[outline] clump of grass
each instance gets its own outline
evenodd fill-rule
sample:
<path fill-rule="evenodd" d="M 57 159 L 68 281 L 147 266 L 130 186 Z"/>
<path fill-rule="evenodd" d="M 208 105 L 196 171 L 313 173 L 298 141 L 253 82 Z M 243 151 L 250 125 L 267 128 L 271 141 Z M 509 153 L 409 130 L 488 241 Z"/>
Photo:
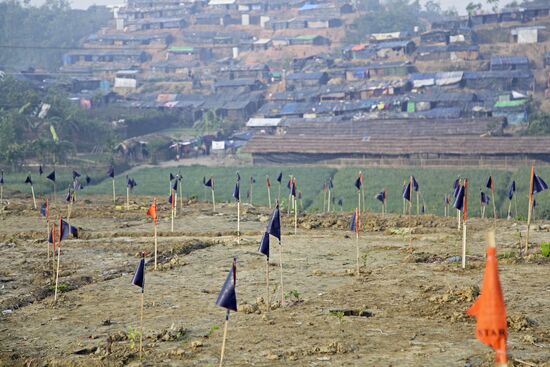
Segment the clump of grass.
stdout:
<path fill-rule="evenodd" d="M 136 342 L 140 337 L 141 333 L 135 328 L 131 327 L 129 327 L 127 333 L 127 337 L 129 341 L 129 346 L 132 351 L 134 350 L 136 346 Z"/>

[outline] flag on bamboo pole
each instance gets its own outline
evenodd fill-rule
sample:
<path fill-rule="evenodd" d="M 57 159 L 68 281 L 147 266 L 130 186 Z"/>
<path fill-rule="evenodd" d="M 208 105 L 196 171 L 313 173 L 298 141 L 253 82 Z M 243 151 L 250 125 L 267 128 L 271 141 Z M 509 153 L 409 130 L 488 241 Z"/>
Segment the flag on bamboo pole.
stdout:
<path fill-rule="evenodd" d="M 357 208 L 353 213 L 351 218 L 349 227 L 350 231 L 354 232 L 358 232 L 358 217 Z"/>
<path fill-rule="evenodd" d="M 145 266 L 144 254 L 142 254 L 142 256 L 132 279 L 132 284 L 137 286 L 141 288 L 142 290 L 142 294 L 144 291 L 144 286 L 145 278 L 144 274 Z"/>
<path fill-rule="evenodd" d="M 413 175 L 412 177 L 412 181 L 413 189 L 416 193 L 419 189 L 419 185 L 417 181 Z"/>
<path fill-rule="evenodd" d="M 128 176 L 127 181 L 127 186 L 130 190 L 134 190 L 133 189 L 136 185 L 137 187 L 137 183 L 133 178 L 129 178 Z"/>
<path fill-rule="evenodd" d="M 271 185 L 270 181 L 269 176 L 266 176 L 266 187 L 269 188 L 271 187 Z"/>
<path fill-rule="evenodd" d="M 460 185 L 458 189 L 457 196 L 456 194 L 455 200 L 453 204 L 453 207 L 457 209 L 462 211 L 464 207 L 465 189 L 463 185 Z"/>
<path fill-rule="evenodd" d="M 509 200 L 512 200 L 513 197 L 515 192 L 516 192 L 516 184 L 513 180 L 508 190 L 508 196 Z"/>
<path fill-rule="evenodd" d="M 494 190 L 494 181 L 492 176 L 489 176 L 488 180 L 487 181 L 486 186 L 487 188 L 492 190 L 493 192 Z"/>
<path fill-rule="evenodd" d="M 78 229 L 70 224 L 63 220 L 61 220 L 60 236 L 60 240 L 61 240 L 65 239 L 70 233 L 74 238 L 78 238 Z"/>
<path fill-rule="evenodd" d="M 282 183 L 282 179 L 283 175 L 282 170 L 277 177 L 277 178 L 276 180 L 280 183 Z"/>
<path fill-rule="evenodd" d="M 176 178 L 175 177 L 170 171 L 169 176 L 169 180 L 172 181 Z"/>
<path fill-rule="evenodd" d="M 239 182 L 240 182 L 241 178 L 240 174 L 238 171 L 236 174 L 236 181 Z"/>
<path fill-rule="evenodd" d="M 268 221 L 267 231 L 269 234 L 275 237 L 280 241 L 281 239 L 281 232 L 280 215 L 280 211 L 278 205 L 277 206 L 274 210 L 273 209 L 272 215 L 269 222 Z"/>
<path fill-rule="evenodd" d="M 499 277 L 496 250 L 495 246 L 489 246 L 486 251 L 486 266 L 482 285 L 481 294 L 474 303 L 467 311 L 468 315 L 476 317 L 476 338 L 485 344 L 493 348 L 496 352 L 495 357 L 497 365 L 506 364 L 507 360 L 506 349 L 507 332 L 506 309 Z"/>
<path fill-rule="evenodd" d="M 39 175 L 41 176 L 43 173 L 43 171 L 44 173 L 43 168 L 41 164 L 39 167 Z"/>
<path fill-rule="evenodd" d="M 49 207 L 48 209 L 48 204 L 47 200 L 41 205 L 40 210 L 40 214 L 45 217 L 49 216 L 48 215 Z"/>
<path fill-rule="evenodd" d="M 410 201 L 411 201 L 411 181 L 410 179 L 406 185 L 404 185 L 404 187 L 402 197 L 407 200 Z"/>
<path fill-rule="evenodd" d="M 0 171 L 0 185 L 3 185 L 4 183 L 4 171 L 2 171 L 4 170 Z"/>
<path fill-rule="evenodd" d="M 343 205 L 343 198 L 339 198 L 338 201 L 338 205 L 341 209 Z"/>
<path fill-rule="evenodd" d="M 359 175 L 356 179 L 354 184 L 357 189 L 360 190 L 362 185 L 361 175 L 360 177 Z"/>
<path fill-rule="evenodd" d="M 291 185 L 291 195 L 295 198 L 297 197 L 296 184 L 296 178 L 294 177 L 292 182 Z"/>
<path fill-rule="evenodd" d="M 269 258 L 270 250 L 269 233 L 265 231 L 261 239 L 258 251 L 263 254 L 268 258 Z"/>
<path fill-rule="evenodd" d="M 47 177 L 47 179 L 51 180 L 53 182 L 57 181 L 56 180 L 56 174 L 54 169 Z"/>
<path fill-rule="evenodd" d="M 221 290 L 216 301 L 216 305 L 228 309 L 226 310 L 237 311 L 237 301 L 235 287 L 236 289 L 236 258 L 234 258 L 232 266 L 228 274 Z"/>
<path fill-rule="evenodd" d="M 155 224 L 157 224 L 157 206 L 156 201 L 153 201 L 150 206 L 146 213 L 147 216 L 152 218 Z"/>
<path fill-rule="evenodd" d="M 173 204 L 173 194 L 172 194 L 170 195 L 169 195 L 168 199 L 168 203 L 171 204 Z"/>
<path fill-rule="evenodd" d="M 72 186 L 73 184 L 73 190 L 76 191 L 82 190 L 84 187 L 79 180 L 75 178 L 73 181 Z"/>
<path fill-rule="evenodd" d="M 533 194 L 542 192 L 543 191 L 549 188 L 546 182 L 539 176 L 535 173 L 533 173 Z"/>
<path fill-rule="evenodd" d="M 233 195 L 233 199 L 234 197 L 236 201 L 240 201 L 240 183 L 241 182 L 237 181 L 234 188 Z"/>
<path fill-rule="evenodd" d="M 173 188 L 171 189 L 177 192 L 178 188 L 178 180 L 176 179 L 175 178 L 174 182 L 173 182 L 171 187 Z"/>
<path fill-rule="evenodd" d="M 69 202 L 73 201 L 74 203 L 74 198 L 73 193 L 70 187 L 69 186 L 68 192 L 65 198 L 66 203 L 67 202 Z"/>
<path fill-rule="evenodd" d="M 74 170 L 72 172 L 73 180 L 77 179 L 75 178 L 81 177 L 81 175 L 78 171 Z"/>
<path fill-rule="evenodd" d="M 32 178 L 30 174 L 25 178 L 27 179 L 23 182 L 26 184 L 30 184 L 32 187 L 33 183 Z M 2 176 L 3 178 L 3 175 Z"/>
<path fill-rule="evenodd" d="M 329 177 L 328 182 L 328 189 L 330 190 L 334 188 L 332 177 Z"/>
<path fill-rule="evenodd" d="M 379 200 L 380 202 L 384 203 L 386 199 L 386 191 L 384 191 L 386 190 L 382 191 L 377 194 L 376 193 L 375 199 Z"/>
<path fill-rule="evenodd" d="M 211 177 L 206 181 L 205 177 L 204 176 L 203 178 L 204 186 L 213 188 L 212 177 Z"/>
<path fill-rule="evenodd" d="M 482 191 L 480 191 L 480 201 L 482 205 L 488 205 L 490 201 L 490 197 Z"/>
<path fill-rule="evenodd" d="M 106 175 L 111 178 L 114 178 L 115 175 L 115 171 L 114 166 L 110 166 L 107 171 Z"/>

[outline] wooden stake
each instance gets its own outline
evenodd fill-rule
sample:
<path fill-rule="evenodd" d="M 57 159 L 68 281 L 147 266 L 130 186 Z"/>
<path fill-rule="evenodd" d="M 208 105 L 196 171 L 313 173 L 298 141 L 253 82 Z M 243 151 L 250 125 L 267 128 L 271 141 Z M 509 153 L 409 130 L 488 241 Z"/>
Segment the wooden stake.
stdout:
<path fill-rule="evenodd" d="M 461 221 L 460 210 L 457 209 L 457 218 L 458 226 L 458 230 L 460 230 L 461 226 Z"/>
<path fill-rule="evenodd" d="M 221 354 L 220 358 L 220 362 L 219 367 L 222 367 L 224 358 L 225 348 L 227 335 L 228 323 L 230 310 L 227 310 L 225 322 L 224 329 L 222 344 Z"/>
<path fill-rule="evenodd" d="M 140 322 L 140 339 L 139 356 L 140 360 L 142 359 L 143 351 L 143 324 L 144 304 L 144 290 L 142 287 L 141 302 Z"/>
<path fill-rule="evenodd" d="M 115 180 L 113 176 L 112 181 L 112 186 L 113 200 L 113 204 L 116 205 L 116 201 L 115 184 Z"/>
<path fill-rule="evenodd" d="M 33 201 L 34 210 L 35 209 L 37 209 L 36 201 L 33 185 L 31 185 L 31 190 Z"/>
<path fill-rule="evenodd" d="M 280 258 L 280 279 L 281 297 L 281 306 L 285 305 L 284 304 L 284 297 L 283 278 L 283 272 L 282 253 L 282 245 L 280 240 L 279 239 Z"/>
<path fill-rule="evenodd" d="M 155 221 L 154 222 L 154 270 L 157 270 L 157 244 L 158 246 L 157 237 L 157 225 Z"/>
<path fill-rule="evenodd" d="M 47 234 L 46 238 L 47 246 L 47 261 L 49 264 L 50 256 L 50 245 L 49 241 L 50 233 L 50 225 L 48 217 L 47 219 Z M 52 240 L 54 240 L 53 238 L 52 236 Z"/>
<path fill-rule="evenodd" d="M 237 201 L 237 243 L 240 244 L 240 201 L 241 200 Z"/>

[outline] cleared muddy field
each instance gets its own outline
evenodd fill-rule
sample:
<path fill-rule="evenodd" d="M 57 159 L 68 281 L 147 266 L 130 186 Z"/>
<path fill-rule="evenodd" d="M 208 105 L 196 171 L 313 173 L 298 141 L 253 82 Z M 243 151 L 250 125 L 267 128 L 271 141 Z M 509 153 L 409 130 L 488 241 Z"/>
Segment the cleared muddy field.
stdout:
<path fill-rule="evenodd" d="M 427 216 L 413 217 L 412 247 L 409 243 L 408 217 L 365 214 L 360 239 L 360 275 L 355 274 L 356 252 L 354 235 L 347 230 L 350 213 L 316 214 L 299 216 L 298 233 L 294 236 L 293 219 L 284 215 L 282 250 L 285 305 L 280 305 L 279 245 L 271 239 L 270 296 L 272 311 L 266 312 L 265 257 L 256 250 L 271 211 L 244 205 L 242 212 L 240 245 L 236 237 L 236 205 L 222 203 L 215 214 L 207 203 L 186 202 L 178 211 L 173 234 L 170 230 L 169 207 L 159 206 L 159 270 L 153 271 L 153 226 L 145 214 L 151 198 L 137 197 L 129 211 L 114 207 L 107 197 L 89 197 L 77 203 L 71 215 L 71 224 L 79 228 L 80 238 L 62 241 L 59 284 L 62 291 L 57 303 L 53 304 L 53 263 L 47 261 L 45 220 L 24 201 L 16 199 L 2 212 L 0 222 L 0 310 L 0 366 L 109 366 L 130 365 L 161 366 L 218 366 L 225 311 L 214 304 L 233 259 L 237 256 L 237 296 L 240 312 L 230 314 L 225 366 L 465 366 L 492 366 L 493 352 L 474 338 L 475 320 L 464 314 L 479 292 L 484 267 L 485 233 L 493 221 L 473 219 L 468 228 L 468 265 L 464 271 L 452 257 L 460 254 L 461 234 L 456 227 L 456 219 Z M 509 321 L 509 357 L 513 366 L 550 366 L 550 258 L 541 257 L 539 243 L 550 240 L 550 223 L 538 221 L 532 228 L 530 254 L 522 259 L 518 254 L 526 228 L 525 223 L 499 220 L 497 231 L 499 265 Z M 144 359 L 139 361 L 139 345 L 140 289 L 130 284 L 141 250 L 146 252 L 144 331 Z M 51 211 L 66 216 L 65 205 Z"/>

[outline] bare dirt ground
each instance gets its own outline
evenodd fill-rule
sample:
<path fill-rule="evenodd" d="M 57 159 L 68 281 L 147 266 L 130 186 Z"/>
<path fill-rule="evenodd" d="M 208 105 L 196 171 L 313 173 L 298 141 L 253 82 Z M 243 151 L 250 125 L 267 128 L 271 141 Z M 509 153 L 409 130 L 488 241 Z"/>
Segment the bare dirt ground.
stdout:
<path fill-rule="evenodd" d="M 469 225 L 468 265 L 465 270 L 448 258 L 460 254 L 461 233 L 456 229 L 456 218 L 413 217 L 414 228 L 409 249 L 408 217 L 367 214 L 363 222 L 360 243 L 361 273 L 355 274 L 355 238 L 347 229 L 349 213 L 299 216 L 298 235 L 293 234 L 292 218 L 283 216 L 283 270 L 286 305 L 279 307 L 279 245 L 272 239 L 270 266 L 272 312 L 266 313 L 265 257 L 256 251 L 269 214 L 269 209 L 244 206 L 241 227 L 244 234 L 239 245 L 236 240 L 236 204 L 222 204 L 216 214 L 207 203 L 187 203 L 178 212 L 174 233 L 170 233 L 168 207 L 160 207 L 159 242 L 159 270 L 153 271 L 152 221 L 144 215 L 150 198 L 138 198 L 129 211 L 114 208 L 105 197 L 77 202 L 70 223 L 80 228 L 80 238 L 62 242 L 60 269 L 61 297 L 53 304 L 52 263 L 46 261 L 46 221 L 28 207 L 29 203 L 15 199 L 0 217 L 0 310 L 0 366 L 218 366 L 225 312 L 214 303 L 235 255 L 237 259 L 237 293 L 239 312 L 230 314 L 225 366 L 453 366 L 492 366 L 493 352 L 474 338 L 475 321 L 464 313 L 478 295 L 484 268 L 485 231 L 493 222 L 474 218 Z M 534 245 L 526 258 L 519 257 L 520 232 L 524 232 L 527 225 L 499 219 L 497 233 L 500 274 L 507 304 L 510 366 L 550 366 L 550 259 L 542 257 Z M 140 289 L 130 284 L 141 251 L 148 251 L 145 280 L 144 357 L 140 362 L 137 348 L 138 340 L 130 330 L 139 328 Z M 530 234 L 533 243 L 550 240 L 550 223 L 537 221 Z"/>

